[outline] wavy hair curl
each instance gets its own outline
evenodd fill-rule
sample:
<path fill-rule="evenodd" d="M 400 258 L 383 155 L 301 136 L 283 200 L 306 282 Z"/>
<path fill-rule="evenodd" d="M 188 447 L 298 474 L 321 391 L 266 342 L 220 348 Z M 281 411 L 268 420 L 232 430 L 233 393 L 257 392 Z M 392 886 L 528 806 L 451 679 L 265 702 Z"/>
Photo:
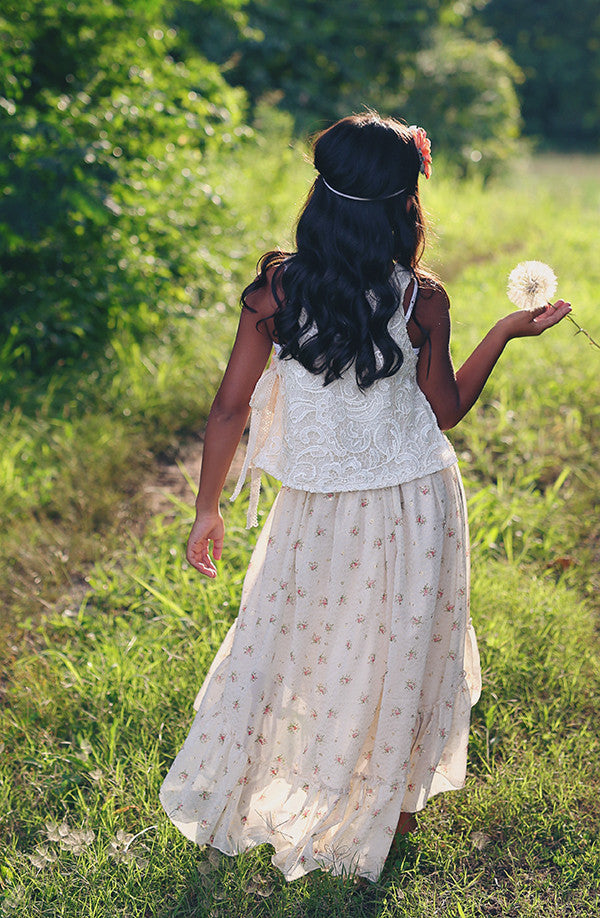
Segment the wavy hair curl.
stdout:
<path fill-rule="evenodd" d="M 277 307 L 272 317 L 282 359 L 296 359 L 313 374 L 323 374 L 326 386 L 353 366 L 359 388 L 366 389 L 378 379 L 394 375 L 403 363 L 403 352 L 388 331 L 388 324 L 399 305 L 390 280 L 394 262 L 417 274 L 425 243 L 424 218 L 418 194 L 419 156 L 411 131 L 401 122 L 369 112 L 342 119 L 318 135 L 314 143 L 314 165 L 318 172 L 296 226 L 296 252 L 270 251 L 260 259 L 255 280 L 242 291 L 242 307 L 252 310 L 247 301 L 248 295 L 270 283 Z M 327 188 L 324 180 L 339 192 L 373 200 L 355 201 L 337 195 Z M 374 347 L 383 355 L 377 362 Z M 372 290 L 374 303 L 366 296 Z"/>

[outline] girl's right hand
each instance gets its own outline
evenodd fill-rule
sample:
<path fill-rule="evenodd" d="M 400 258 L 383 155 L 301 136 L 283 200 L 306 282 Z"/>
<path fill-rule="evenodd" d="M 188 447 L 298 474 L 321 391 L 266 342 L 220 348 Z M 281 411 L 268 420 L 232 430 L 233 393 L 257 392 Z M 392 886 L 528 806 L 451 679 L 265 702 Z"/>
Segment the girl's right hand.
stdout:
<path fill-rule="evenodd" d="M 504 317 L 497 324 L 504 332 L 507 340 L 514 338 L 533 336 L 538 336 L 544 331 L 560 322 L 572 309 L 571 304 L 562 300 L 558 300 L 553 304 L 548 304 L 532 309 L 519 310 Z"/>
<path fill-rule="evenodd" d="M 213 543 L 212 555 L 214 560 L 221 559 L 224 537 L 224 523 L 219 511 L 211 513 L 197 513 L 187 544 L 186 557 L 189 563 L 201 573 L 213 579 L 217 576 L 217 571 L 209 552 L 209 541 Z"/>

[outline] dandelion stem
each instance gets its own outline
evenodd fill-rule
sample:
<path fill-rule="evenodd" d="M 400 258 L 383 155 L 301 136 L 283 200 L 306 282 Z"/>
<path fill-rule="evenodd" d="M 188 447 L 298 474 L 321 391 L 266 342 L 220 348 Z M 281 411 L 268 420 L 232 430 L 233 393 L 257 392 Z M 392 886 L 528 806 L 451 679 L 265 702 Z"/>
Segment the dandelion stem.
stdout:
<path fill-rule="evenodd" d="M 594 340 L 588 332 L 583 328 L 572 318 L 571 314 L 568 314 L 567 317 L 577 328 L 577 334 L 581 333 L 585 335 L 591 344 L 600 350 L 600 344 Z"/>

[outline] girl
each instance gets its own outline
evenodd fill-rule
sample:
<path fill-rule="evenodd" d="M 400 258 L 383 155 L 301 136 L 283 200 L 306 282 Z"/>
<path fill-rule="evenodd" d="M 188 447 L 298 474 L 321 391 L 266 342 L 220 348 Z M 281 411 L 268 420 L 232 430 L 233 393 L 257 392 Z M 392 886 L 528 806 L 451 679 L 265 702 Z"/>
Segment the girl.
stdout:
<path fill-rule="evenodd" d="M 197 717 L 161 789 L 161 801 L 173 823 L 189 838 L 231 854 L 268 841 L 275 849 L 273 862 L 289 881 L 318 867 L 378 879 L 395 835 L 410 830 L 429 797 L 464 784 L 470 711 L 480 692 L 479 657 L 469 615 L 468 539 L 464 497 L 454 451 L 441 431 L 455 426 L 473 405 L 509 339 L 540 334 L 571 311 L 568 302 L 511 314 L 498 321 L 455 375 L 449 353 L 449 305 L 445 290 L 418 267 L 425 240 L 418 185 L 419 172 L 429 175 L 429 143 L 423 130 L 369 113 L 343 119 L 317 137 L 313 160 L 318 173 L 297 225 L 297 250 L 288 256 L 276 251 L 263 256 L 257 278 L 244 290 L 239 327 L 231 357 L 208 419 L 195 519 L 186 557 L 202 574 L 213 578 L 222 553 L 224 532 L 218 501 L 252 404 L 251 428 L 244 471 L 253 471 L 249 523 L 254 522 L 261 468 L 283 482 L 258 540 L 244 583 L 240 612 L 218 652 L 196 700 Z M 276 354 L 263 374 L 274 344 Z"/>

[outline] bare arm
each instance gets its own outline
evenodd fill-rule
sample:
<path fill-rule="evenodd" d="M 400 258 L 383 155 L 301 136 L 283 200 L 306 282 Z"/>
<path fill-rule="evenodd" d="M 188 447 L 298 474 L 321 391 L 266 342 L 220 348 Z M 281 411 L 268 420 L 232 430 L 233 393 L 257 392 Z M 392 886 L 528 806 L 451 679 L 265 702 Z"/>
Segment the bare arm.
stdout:
<path fill-rule="evenodd" d="M 262 323 L 256 328 L 257 321 L 272 314 L 276 306 L 268 286 L 252 294 L 249 299 L 250 305 L 258 311 L 242 310 L 234 346 L 222 381 L 210 411 L 205 433 L 199 489 L 196 501 L 196 517 L 188 540 L 187 559 L 200 572 L 212 578 L 216 577 L 216 569 L 209 553 L 209 543 L 213 541 L 213 559 L 218 560 L 222 555 L 224 527 L 219 508 L 219 499 L 236 450 L 247 422 L 251 395 L 266 365 L 272 346 L 270 323 Z"/>
<path fill-rule="evenodd" d="M 449 300 L 442 288 L 437 288 L 428 296 L 419 296 L 417 303 L 419 325 L 429 334 L 430 345 L 426 343 L 421 349 L 417 370 L 417 382 L 429 401 L 441 428 L 445 430 L 454 427 L 467 413 L 477 400 L 488 378 L 509 340 L 519 337 L 537 336 L 557 323 L 571 311 L 570 304 L 560 300 L 554 304 L 531 310 L 519 310 L 500 319 L 486 335 L 455 374 L 449 350 L 450 334 Z"/>

